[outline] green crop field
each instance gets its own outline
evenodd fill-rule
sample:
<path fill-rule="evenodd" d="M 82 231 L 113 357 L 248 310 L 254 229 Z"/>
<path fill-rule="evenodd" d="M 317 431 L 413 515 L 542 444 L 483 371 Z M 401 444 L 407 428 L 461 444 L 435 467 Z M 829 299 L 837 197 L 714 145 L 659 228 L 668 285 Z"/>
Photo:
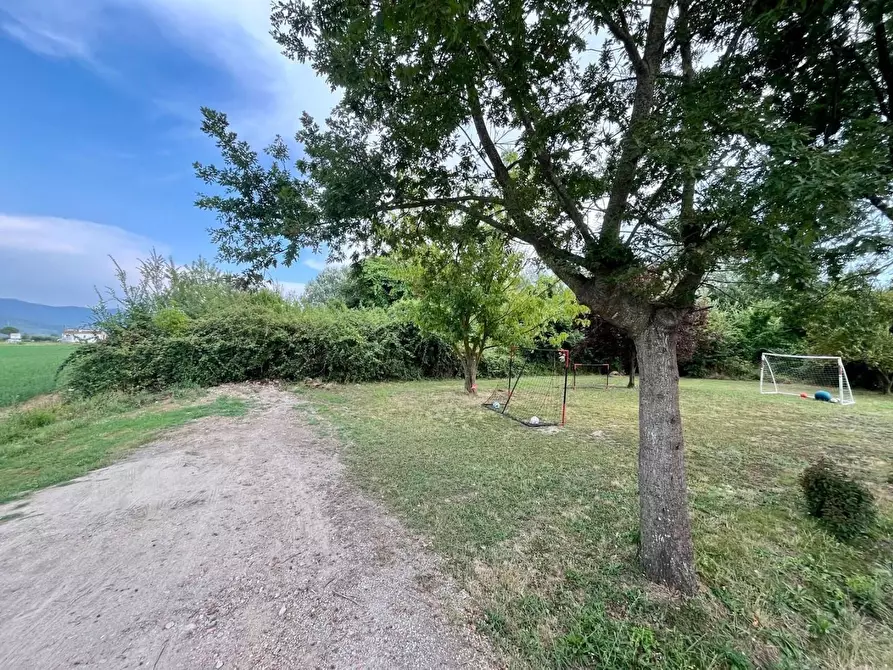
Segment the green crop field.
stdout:
<path fill-rule="evenodd" d="M 36 396 L 52 392 L 55 387 L 55 378 L 58 367 L 74 349 L 78 345 L 54 344 L 16 344 L 0 343 L 0 407 L 6 407 L 26 400 Z"/>
<path fill-rule="evenodd" d="M 757 383 L 682 380 L 681 397 L 687 445 L 689 487 L 701 591 L 695 598 L 681 599 L 646 581 L 637 566 L 637 391 L 620 388 L 570 390 L 567 428 L 527 428 L 480 407 L 481 398 L 467 398 L 456 381 L 343 386 L 332 390 L 301 390 L 329 427 L 348 441 L 345 457 L 352 478 L 424 535 L 472 596 L 478 624 L 518 667 L 680 668 L 893 668 L 893 478 L 893 399 L 857 394 L 857 404 L 846 407 L 797 398 L 759 395 Z M 802 470 L 825 453 L 867 484 L 878 500 L 881 520 L 875 536 L 848 546 L 837 541 L 805 513 L 797 481 Z M 491 383 L 481 382 L 482 398 Z"/>

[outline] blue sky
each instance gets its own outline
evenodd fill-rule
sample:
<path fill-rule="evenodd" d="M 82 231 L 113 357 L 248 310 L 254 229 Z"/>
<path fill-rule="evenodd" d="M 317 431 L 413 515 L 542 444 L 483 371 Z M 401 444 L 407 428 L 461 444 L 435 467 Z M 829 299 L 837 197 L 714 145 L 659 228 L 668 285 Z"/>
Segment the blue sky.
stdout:
<path fill-rule="evenodd" d="M 335 103 L 335 96 L 309 68 L 286 60 L 268 34 L 269 0 L 3 0 L 0 10 L 0 89 L 4 103 L 0 107 L 0 296 L 56 305 L 84 305 L 94 302 L 94 287 L 112 283 L 111 254 L 128 270 L 153 247 L 183 262 L 216 255 L 206 230 L 215 224 L 213 214 L 194 208 L 195 193 L 203 188 L 192 173 L 192 161 L 212 162 L 217 159 L 212 143 L 199 132 L 199 107 L 204 104 L 227 112 L 236 130 L 259 149 L 277 133 L 292 137 L 303 109 L 322 119 Z M 273 278 L 296 291 L 324 266 L 324 257 L 305 254 L 294 267 L 277 271 Z"/>

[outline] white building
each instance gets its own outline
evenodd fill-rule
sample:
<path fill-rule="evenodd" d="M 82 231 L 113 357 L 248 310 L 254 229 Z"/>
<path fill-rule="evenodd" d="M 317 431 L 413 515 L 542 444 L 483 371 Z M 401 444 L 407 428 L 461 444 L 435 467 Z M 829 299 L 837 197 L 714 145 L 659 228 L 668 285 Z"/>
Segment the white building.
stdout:
<path fill-rule="evenodd" d="M 9 336 L 9 340 L 8 340 L 10 344 L 15 343 L 21 343 L 22 341 L 22 334 L 20 333 L 11 333 Z"/>
<path fill-rule="evenodd" d="M 61 341 L 69 343 L 92 343 L 106 339 L 107 334 L 101 330 L 89 329 L 82 329 L 73 328 L 69 329 L 64 329 Z"/>

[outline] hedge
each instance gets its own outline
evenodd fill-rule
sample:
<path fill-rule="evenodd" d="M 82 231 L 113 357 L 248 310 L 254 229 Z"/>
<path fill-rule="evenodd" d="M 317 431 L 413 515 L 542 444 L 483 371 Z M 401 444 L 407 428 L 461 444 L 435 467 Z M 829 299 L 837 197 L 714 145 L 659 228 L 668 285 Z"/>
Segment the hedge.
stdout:
<path fill-rule="evenodd" d="M 415 379 L 456 375 L 459 365 L 449 345 L 436 337 L 422 333 L 415 325 L 384 310 L 304 309 L 247 303 L 233 305 L 218 312 L 183 322 L 175 329 L 160 326 L 157 319 L 133 317 L 128 323 L 112 328 L 106 341 L 81 347 L 63 365 L 64 384 L 75 392 L 89 395 L 110 390 L 156 390 L 179 385 L 211 386 L 222 383 L 272 379 L 296 381 L 309 377 L 345 382 Z"/>

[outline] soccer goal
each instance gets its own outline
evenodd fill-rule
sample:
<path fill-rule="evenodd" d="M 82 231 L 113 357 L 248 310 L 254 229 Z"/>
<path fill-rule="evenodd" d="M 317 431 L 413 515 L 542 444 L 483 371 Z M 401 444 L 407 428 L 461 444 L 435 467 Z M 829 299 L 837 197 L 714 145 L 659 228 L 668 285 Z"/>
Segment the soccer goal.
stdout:
<path fill-rule="evenodd" d="M 608 389 L 610 380 L 610 364 L 606 363 L 589 364 L 585 363 L 574 363 L 572 367 L 572 388 L 575 390 L 579 388 L 587 388 Z"/>
<path fill-rule="evenodd" d="M 484 407 L 531 427 L 560 426 L 565 424 L 569 363 L 569 351 L 561 349 L 512 350 L 509 358 L 507 379 L 503 380 L 483 403 Z"/>
<path fill-rule="evenodd" d="M 855 403 L 842 358 L 833 356 L 807 356 L 764 353 L 762 357 L 760 377 L 760 393 L 765 394 L 781 394 L 834 402 L 845 405 Z"/>

